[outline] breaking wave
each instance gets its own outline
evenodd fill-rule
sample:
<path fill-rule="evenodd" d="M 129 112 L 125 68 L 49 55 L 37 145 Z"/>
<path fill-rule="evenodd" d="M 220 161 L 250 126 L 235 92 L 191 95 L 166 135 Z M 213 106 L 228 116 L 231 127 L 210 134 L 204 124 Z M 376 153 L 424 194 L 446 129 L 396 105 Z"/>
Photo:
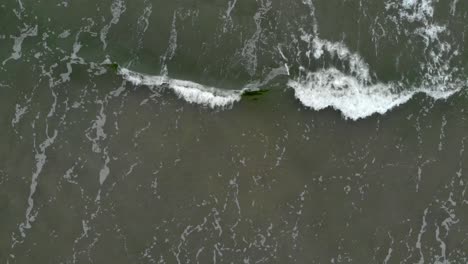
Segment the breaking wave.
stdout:
<path fill-rule="evenodd" d="M 356 120 L 368 117 L 374 114 L 384 114 L 388 111 L 410 100 L 415 94 L 422 93 L 437 100 L 446 99 L 461 89 L 441 89 L 418 88 L 396 92 L 401 84 L 387 84 L 379 83 L 366 85 L 358 78 L 345 74 L 334 68 L 314 72 L 310 72 L 294 80 L 288 80 L 288 86 L 294 89 L 296 98 L 305 106 L 318 111 L 330 107 L 339 111 L 343 114 L 344 118 Z M 124 79 L 136 85 L 143 85 L 153 87 L 165 87 L 172 90 L 177 96 L 190 103 L 203 105 L 213 108 L 226 108 L 241 100 L 244 93 L 254 89 L 246 88 L 239 90 L 224 90 L 219 88 L 211 87 L 189 81 L 173 79 L 165 76 L 158 76 L 146 75 L 123 68 L 118 71 Z"/>
<path fill-rule="evenodd" d="M 366 85 L 356 78 L 345 74 L 334 68 L 329 69 L 307 73 L 306 76 L 288 82 L 288 86 L 294 89 L 296 98 L 298 98 L 302 104 L 315 110 L 321 110 L 330 107 L 340 111 L 344 117 L 354 120 L 365 118 L 377 113 L 384 114 L 388 111 L 408 101 L 417 93 L 423 93 L 435 99 L 445 99 L 456 93 L 460 89 L 450 90 L 434 90 L 426 88 L 420 88 L 398 92 L 394 92 L 398 89 L 398 84 L 385 84 L 381 83 Z"/>
<path fill-rule="evenodd" d="M 325 53 L 348 65 L 349 69 L 346 74 L 334 67 L 325 68 L 312 72 L 300 67 L 300 76 L 293 80 L 289 80 L 288 86 L 294 89 L 296 98 L 304 105 L 315 110 L 320 110 L 331 107 L 341 112 L 345 118 L 356 120 L 368 117 L 376 113 L 383 114 L 396 107 L 409 101 L 415 94 L 423 93 L 436 100 L 445 99 L 459 91 L 467 82 L 449 78 L 451 73 L 442 71 L 436 76 L 428 78 L 421 87 L 410 87 L 406 84 L 398 82 L 388 83 L 372 82 L 369 66 L 357 53 L 352 53 L 343 43 L 335 43 L 305 34 L 301 37 L 303 41 L 310 44 L 314 59 L 319 61 Z"/>
<path fill-rule="evenodd" d="M 409 101 L 415 94 L 422 93 L 436 100 L 445 99 L 456 93 L 468 85 L 468 81 L 452 78 L 451 73 L 446 71 L 447 67 L 440 67 L 435 76 L 425 76 L 426 80 L 416 88 L 400 82 L 383 83 L 376 81 L 372 81 L 371 72 L 368 65 L 360 55 L 351 51 L 342 43 L 331 42 L 305 33 L 300 39 L 309 45 L 310 52 L 307 53 L 316 61 L 323 59 L 325 54 L 334 58 L 348 66 L 348 70 L 344 72 L 332 66 L 312 71 L 307 70 L 304 66 L 299 66 L 299 77 L 291 78 L 288 65 L 272 70 L 263 82 L 258 82 L 250 84 L 239 90 L 229 90 L 211 87 L 189 81 L 169 78 L 165 75 L 159 75 L 155 76 L 138 73 L 125 68 L 120 68 L 119 73 L 126 80 L 136 85 L 144 85 L 152 87 L 167 88 L 171 90 L 179 97 L 190 103 L 198 104 L 214 108 L 226 108 L 241 100 L 244 93 L 258 90 L 279 75 L 289 76 L 286 86 L 294 89 L 296 98 L 305 106 L 318 111 L 327 108 L 332 108 L 341 112 L 344 118 L 356 120 L 368 117 L 374 114 L 383 114 L 396 107 Z"/>
<path fill-rule="evenodd" d="M 125 68 L 120 68 L 119 72 L 126 80 L 136 85 L 143 85 L 153 87 L 166 87 L 170 89 L 179 97 L 190 103 L 198 104 L 208 106 L 212 108 L 222 108 L 230 106 L 241 100 L 241 96 L 247 89 L 245 88 L 241 90 L 225 90 L 200 84 L 194 82 L 176 79 L 172 79 L 166 76 L 157 76 L 147 75 L 131 71 Z"/>
<path fill-rule="evenodd" d="M 312 1 L 303 1 L 310 9 L 310 15 L 313 19 L 313 32 L 308 32 L 306 28 L 300 27 L 298 33 L 302 35 L 292 38 L 292 49 L 284 54 L 281 49 L 282 45 L 277 45 L 281 60 L 276 60 L 276 65 L 285 65 L 272 70 L 262 82 L 254 82 L 238 90 L 229 90 L 207 86 L 197 83 L 168 77 L 167 61 L 173 59 L 177 46 L 176 14 L 174 14 L 169 41 L 169 48 L 162 58 L 162 72 L 154 76 L 135 72 L 121 67 L 118 72 L 128 81 L 134 84 L 172 90 L 178 97 L 190 103 L 203 105 L 213 108 L 227 108 L 242 100 L 243 96 L 250 91 L 255 91 L 261 89 L 278 76 L 288 76 L 279 83 L 294 90 L 295 96 L 304 106 L 318 111 L 327 108 L 332 108 L 341 112 L 344 118 L 356 120 L 368 117 L 375 114 L 385 114 L 390 110 L 409 101 L 414 95 L 422 93 L 436 100 L 447 98 L 468 86 L 465 70 L 458 61 L 463 49 L 460 45 L 456 45 L 456 35 L 452 34 L 446 23 L 439 23 L 434 17 L 434 1 L 428 0 L 386 1 L 385 10 L 389 14 L 375 20 L 376 25 L 389 22 L 388 31 L 383 34 L 372 33 L 374 42 L 383 37 L 383 41 L 407 41 L 408 46 L 416 46 L 415 42 L 423 47 L 415 57 L 424 56 L 416 70 L 419 77 L 414 81 L 404 81 L 381 82 L 361 54 L 350 50 L 344 42 L 334 42 L 322 39 L 315 15 L 315 8 Z M 262 30 L 260 21 L 270 9 L 270 2 L 265 2 L 254 17 L 258 29 L 242 50 L 242 56 L 247 57 L 247 62 L 243 61 L 244 66 L 251 77 L 256 78 L 265 73 L 266 67 L 256 75 L 259 65 L 257 59 L 258 43 Z M 229 4 L 226 17 L 229 17 L 235 2 Z M 456 0 L 452 7 L 452 15 L 456 14 Z M 398 57 L 396 65 L 400 64 Z M 404 74 L 400 80 L 405 80 Z"/>

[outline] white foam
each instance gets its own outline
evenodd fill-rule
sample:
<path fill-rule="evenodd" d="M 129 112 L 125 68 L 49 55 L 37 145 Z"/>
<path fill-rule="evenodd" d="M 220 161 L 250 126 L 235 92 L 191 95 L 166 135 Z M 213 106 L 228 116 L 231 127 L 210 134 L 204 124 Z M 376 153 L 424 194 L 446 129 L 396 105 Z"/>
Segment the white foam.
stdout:
<path fill-rule="evenodd" d="M 330 107 L 340 111 L 345 118 L 355 120 L 365 118 L 375 114 L 384 114 L 390 110 L 410 100 L 415 94 L 423 93 L 437 100 L 447 98 L 459 91 L 464 84 L 460 83 L 458 90 L 454 85 L 446 85 L 438 87 L 430 87 L 407 89 L 401 92 L 402 84 L 398 83 L 377 83 L 373 84 L 364 82 L 359 78 L 344 73 L 334 68 L 329 68 L 307 73 L 293 80 L 288 80 L 288 86 L 295 90 L 295 96 L 306 106 L 318 111 Z M 167 88 L 173 90 L 177 96 L 190 103 L 204 105 L 213 108 L 228 107 L 241 100 L 243 92 L 253 90 L 257 88 L 244 88 L 240 90 L 224 90 L 217 88 L 205 86 L 194 82 L 174 79 L 164 76 L 145 75 L 122 68 L 118 71 L 126 80 L 136 85 L 144 85 L 160 89 Z"/>
<path fill-rule="evenodd" d="M 434 13 L 433 0 L 420 0 L 422 1 L 414 0 L 403 0 L 402 5 L 403 9 L 399 10 L 401 16 L 406 18 L 410 21 L 418 21 L 427 22 L 428 20 L 429 19 L 433 17 Z"/>
<path fill-rule="evenodd" d="M 99 113 L 100 114 L 96 116 L 96 120 L 93 121 L 92 125 L 87 131 L 86 136 L 92 143 L 92 151 L 96 153 L 101 153 L 102 151 L 99 142 L 104 140 L 108 137 L 104 130 L 104 127 L 106 123 L 107 117 L 104 111 L 105 109 L 105 104 L 102 100 L 98 100 L 97 103 L 101 104 L 101 108 Z"/>
<path fill-rule="evenodd" d="M 367 63 L 357 54 L 350 51 L 343 43 L 337 42 L 332 42 L 315 37 L 313 39 L 311 35 L 305 35 L 300 38 L 304 41 L 307 42 L 311 41 L 315 59 L 320 59 L 323 55 L 326 52 L 332 56 L 337 57 L 339 60 L 348 62 L 350 69 L 350 73 L 355 75 L 359 80 L 367 82 L 370 78 L 369 67 Z"/>
<path fill-rule="evenodd" d="M 320 60 L 326 54 L 335 58 L 349 66 L 345 72 L 334 67 L 324 68 L 311 73 L 300 67 L 300 76 L 288 81 L 288 86 L 295 90 L 295 96 L 306 106 L 316 110 L 320 110 L 330 107 L 340 111 L 345 118 L 356 120 L 368 117 L 374 114 L 383 114 L 396 107 L 409 101 L 415 94 L 423 93 L 437 100 L 447 98 L 468 85 L 468 81 L 452 78 L 449 68 L 437 53 L 432 55 L 433 62 L 426 65 L 431 70 L 432 65 L 442 65 L 424 76 L 421 87 L 410 87 L 398 82 L 385 83 L 373 82 L 369 66 L 359 54 L 351 51 L 342 43 L 331 42 L 309 34 L 304 34 L 300 39 L 309 44 L 310 52 L 308 52 L 311 59 Z M 161 86 L 170 88 L 180 97 L 191 103 L 195 103 L 215 107 L 222 107 L 230 105 L 240 100 L 243 92 L 247 90 L 255 90 L 254 86 L 261 87 L 279 75 L 290 75 L 287 65 L 271 72 L 263 82 L 258 82 L 241 90 L 229 91 L 206 86 L 192 82 L 172 79 L 165 76 L 150 76 L 137 73 L 124 69 L 119 70 L 125 79 L 138 85 Z M 434 24 L 418 32 L 429 42 L 436 40 L 438 34 L 445 29 Z M 427 5 L 423 5 L 423 10 L 422 14 L 431 13 Z M 440 44 L 441 50 L 445 51 L 450 50 L 450 46 Z M 407 0 L 404 4 L 409 8 L 415 3 Z M 287 59 L 279 49 L 286 62 Z"/>
<path fill-rule="evenodd" d="M 63 83 L 67 82 L 71 80 L 71 75 L 73 71 L 72 65 L 77 64 L 86 64 L 85 60 L 77 55 L 80 50 L 82 47 L 81 43 L 79 41 L 79 32 L 76 37 L 75 42 L 73 45 L 73 51 L 71 55 L 64 58 L 64 59 L 69 60 L 66 64 L 67 70 L 67 72 L 65 73 L 60 74 Z"/>
<path fill-rule="evenodd" d="M 224 34 L 225 33 L 229 31 L 233 27 L 233 23 L 231 15 L 237 3 L 237 0 L 231 0 L 228 2 L 228 6 L 224 16 L 223 14 L 224 23 L 223 30 Z"/>
<path fill-rule="evenodd" d="M 16 104 L 15 109 L 16 109 L 15 113 L 15 117 L 12 119 L 11 123 L 12 127 L 14 127 L 19 123 L 23 116 L 27 113 L 29 106 L 29 105 L 22 106 L 18 104 Z M 29 99 L 28 101 L 28 105 L 30 103 Z"/>
<path fill-rule="evenodd" d="M 58 38 L 65 39 L 69 37 L 71 35 L 70 30 L 66 30 L 64 31 L 58 35 Z"/>
<path fill-rule="evenodd" d="M 316 110 L 320 110 L 330 107 L 342 112 L 344 117 L 355 120 L 367 117 L 376 113 L 382 114 L 408 101 L 417 93 L 423 93 L 435 99 L 445 99 L 452 95 L 468 84 L 468 82 L 451 78 L 450 69 L 438 54 L 432 54 L 433 63 L 426 65 L 430 70 L 433 65 L 439 65 L 431 73 L 424 76 L 421 87 L 408 87 L 399 82 L 387 83 L 372 82 L 370 67 L 359 54 L 351 51 L 342 43 L 331 42 L 310 34 L 304 33 L 301 40 L 308 44 L 310 49 L 308 53 L 310 59 L 319 60 L 326 54 L 335 58 L 349 66 L 345 73 L 333 67 L 325 68 L 313 72 L 309 72 L 300 66 L 301 75 L 295 79 L 288 82 L 288 86 L 295 90 L 295 96 L 306 106 Z M 437 35 L 445 29 L 434 24 L 416 30 L 428 43 L 437 40 Z M 425 1 L 418 14 L 425 19 L 426 14 L 431 14 L 430 6 Z M 405 0 L 403 6 L 409 9 L 416 5 L 417 1 Z M 450 45 L 440 45 L 442 51 L 450 51 Z"/>
<path fill-rule="evenodd" d="M 405 103 L 418 93 L 424 93 L 435 99 L 445 99 L 459 90 L 451 89 L 441 89 L 419 88 L 412 89 L 401 92 L 397 92 L 399 87 L 398 83 L 385 84 L 381 83 L 371 84 L 364 83 L 355 77 L 345 74 L 334 68 L 330 68 L 313 72 L 309 72 L 304 76 L 288 82 L 288 85 L 295 90 L 295 96 L 300 100 L 302 104 L 315 110 L 321 110 L 330 107 L 340 111 L 345 118 L 356 120 L 370 116 L 376 113 L 383 114 L 392 109 L 400 105 Z"/>
<path fill-rule="evenodd" d="M 452 16 L 454 16 L 456 12 L 457 5 L 459 0 L 453 0 L 452 4 L 451 5 L 451 12 Z"/>
<path fill-rule="evenodd" d="M 242 50 L 243 64 L 249 75 L 252 76 L 256 73 L 258 65 L 258 60 L 257 56 L 258 50 L 258 44 L 261 38 L 263 29 L 262 28 L 262 22 L 266 15 L 272 8 L 272 4 L 271 0 L 266 0 L 264 1 L 259 1 L 261 5 L 255 14 L 253 18 L 256 26 L 256 30 L 250 39 L 247 40 Z"/>
<path fill-rule="evenodd" d="M 318 24 L 315 13 L 316 13 L 316 10 L 315 5 L 314 5 L 312 0 L 302 0 L 302 3 L 308 6 L 310 10 L 310 15 L 313 19 L 313 31 L 315 35 L 318 35 Z"/>
<path fill-rule="evenodd" d="M 145 3 L 145 7 L 143 11 L 143 13 L 138 19 L 138 28 L 137 32 L 138 40 L 138 48 L 142 48 L 144 36 L 149 26 L 149 19 L 152 13 L 153 9 L 153 7 L 151 3 L 150 4 L 148 0 L 145 0 L 144 3 Z"/>
<path fill-rule="evenodd" d="M 103 44 L 103 47 L 104 51 L 107 47 L 107 45 L 106 38 L 107 40 L 107 35 L 112 25 L 114 24 L 114 25 L 118 23 L 122 14 L 126 11 L 126 7 L 124 1 L 120 0 L 115 0 L 111 5 L 110 9 L 112 14 L 112 18 L 110 22 L 101 29 L 100 35 L 100 39 Z"/>
<path fill-rule="evenodd" d="M 21 58 L 22 56 L 22 47 L 24 40 L 28 37 L 34 37 L 38 35 L 38 27 L 37 25 L 33 27 L 31 26 L 24 26 L 26 27 L 21 30 L 21 32 L 20 36 L 16 37 L 12 37 L 15 41 L 14 40 L 13 52 L 9 58 L 5 59 L 2 63 L 4 65 L 10 60 L 17 60 Z"/>
<path fill-rule="evenodd" d="M 426 46 L 428 47 L 430 42 L 439 43 L 439 35 L 447 31 L 446 26 L 438 24 L 433 21 L 435 10 L 434 6 L 437 1 L 429 0 L 403 0 L 401 8 L 397 7 L 398 9 L 399 16 L 409 22 L 417 22 L 418 27 L 414 32 L 426 40 Z M 454 7 L 452 4 L 451 12 L 454 12 Z M 456 4 L 456 0 L 454 3 Z"/>
<path fill-rule="evenodd" d="M 171 30 L 169 38 L 169 42 L 168 47 L 165 53 L 161 58 L 161 63 L 162 67 L 161 71 L 161 75 L 168 75 L 167 62 L 168 62 L 174 58 L 177 48 L 178 36 L 176 23 L 177 21 L 177 12 L 174 12 L 173 17 L 172 25 L 171 26 Z"/>
<path fill-rule="evenodd" d="M 235 90 L 225 90 L 213 87 L 206 86 L 194 82 L 176 79 L 172 79 L 166 76 L 156 76 L 146 75 L 128 70 L 129 69 L 122 68 L 118 71 L 126 80 L 136 85 L 144 85 L 152 87 L 156 87 L 160 89 L 166 87 L 174 91 L 177 96 L 190 103 L 199 104 L 211 107 L 212 108 L 227 107 L 241 100 L 241 95 L 247 89 Z"/>
<path fill-rule="evenodd" d="M 47 138 L 39 145 L 39 149 L 36 148 L 36 134 L 34 133 L 35 156 L 36 166 L 31 178 L 30 190 L 29 195 L 27 200 L 28 204 L 25 215 L 25 221 L 19 225 L 19 230 L 23 238 L 27 236 L 24 230 L 32 228 L 31 224 L 35 221 L 37 213 L 33 213 L 34 205 L 34 195 L 37 189 L 39 177 L 40 176 L 45 165 L 47 160 L 46 152 L 49 147 L 54 144 L 58 134 L 58 130 L 54 130 L 54 134 L 51 138 L 48 134 L 48 126 L 46 129 Z M 33 128 L 35 126 L 33 122 Z"/>
<path fill-rule="evenodd" d="M 101 170 L 100 169 L 99 178 L 99 182 L 101 186 L 102 186 L 105 181 L 109 175 L 110 174 L 110 170 L 108 166 L 109 162 L 110 162 L 110 158 L 108 153 L 106 149 L 104 152 L 105 156 L 105 162 Z"/>

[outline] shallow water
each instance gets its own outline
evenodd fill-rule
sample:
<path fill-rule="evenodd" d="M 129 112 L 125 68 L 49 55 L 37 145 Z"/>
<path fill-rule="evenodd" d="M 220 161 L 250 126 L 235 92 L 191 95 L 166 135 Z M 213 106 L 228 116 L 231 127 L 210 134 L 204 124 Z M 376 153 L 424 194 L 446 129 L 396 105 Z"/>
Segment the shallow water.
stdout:
<path fill-rule="evenodd" d="M 468 263 L 468 208 L 467 185 L 468 155 L 464 148 L 468 143 L 468 58 L 467 53 L 468 1 L 423 0 L 349 1 L 311 0 L 295 1 L 242 0 L 182 1 L 138 0 L 69 1 L 55 2 L 8 1 L 0 5 L 0 173 L 0 262 L 5 263 L 436 263 Z"/>

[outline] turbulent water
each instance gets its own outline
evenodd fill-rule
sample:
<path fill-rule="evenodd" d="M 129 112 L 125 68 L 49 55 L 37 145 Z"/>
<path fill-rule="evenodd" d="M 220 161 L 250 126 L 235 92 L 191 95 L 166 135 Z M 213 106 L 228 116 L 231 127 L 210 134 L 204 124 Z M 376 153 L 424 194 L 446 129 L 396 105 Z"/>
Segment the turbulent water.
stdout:
<path fill-rule="evenodd" d="M 419 263 L 468 263 L 468 143 L 468 0 L 193 0 L 185 1 L 153 0 L 47 1 L 6 0 L 0 3 L 0 249 L 0 263 Z"/>

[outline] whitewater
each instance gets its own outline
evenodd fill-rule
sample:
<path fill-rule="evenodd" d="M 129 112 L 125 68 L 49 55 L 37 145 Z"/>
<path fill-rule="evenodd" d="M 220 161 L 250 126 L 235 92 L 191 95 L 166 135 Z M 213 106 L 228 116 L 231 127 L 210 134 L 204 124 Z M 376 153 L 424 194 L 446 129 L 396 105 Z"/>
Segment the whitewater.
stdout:
<path fill-rule="evenodd" d="M 444 100 L 460 91 L 468 85 L 468 80 L 460 80 L 438 83 L 427 81 L 430 85 L 418 87 L 408 87 L 402 82 L 395 82 L 385 83 L 372 81 L 369 66 L 358 54 L 352 52 L 342 43 L 334 43 L 307 35 L 302 37 L 302 41 L 310 41 L 313 49 L 311 53 L 316 60 L 320 59 L 326 53 L 350 65 L 348 73 L 341 71 L 334 67 L 323 69 L 313 72 L 307 70 L 303 67 L 299 67 L 299 73 L 297 77 L 288 79 L 286 86 L 293 89 L 296 98 L 305 106 L 317 111 L 330 108 L 340 111 L 345 119 L 358 120 L 377 114 L 383 114 L 407 102 L 417 94 L 424 94 L 436 100 Z M 169 88 L 180 98 L 192 104 L 197 104 L 214 108 L 228 109 L 241 100 L 244 92 L 260 90 L 274 78 L 268 78 L 257 87 L 251 83 L 240 89 L 234 90 L 212 87 L 186 80 L 173 79 L 165 75 L 150 75 L 136 72 L 126 68 L 119 68 L 118 73 L 126 80 L 135 85 L 141 85 L 159 89 Z M 289 68 L 285 65 L 282 72 L 277 73 L 274 77 L 281 75 L 289 77 Z"/>

